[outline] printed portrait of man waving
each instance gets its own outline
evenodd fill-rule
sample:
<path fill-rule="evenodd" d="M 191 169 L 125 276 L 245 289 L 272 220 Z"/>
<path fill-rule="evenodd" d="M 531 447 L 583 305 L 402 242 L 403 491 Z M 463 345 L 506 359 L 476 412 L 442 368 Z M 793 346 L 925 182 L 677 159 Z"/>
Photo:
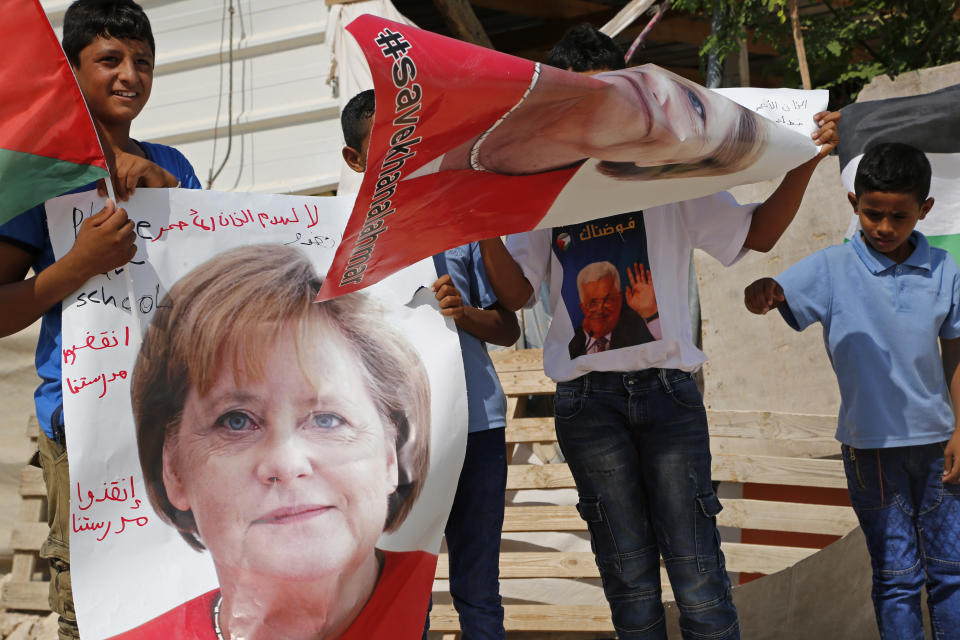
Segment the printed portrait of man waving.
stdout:
<path fill-rule="evenodd" d="M 621 277 L 615 265 L 608 261 L 597 261 L 589 264 L 581 269 L 577 276 L 577 287 L 583 319 L 581 327 L 577 329 L 569 345 L 570 358 L 639 344 L 660 339 L 657 304 L 651 274 L 641 263 L 636 263 L 626 271 L 630 282 L 625 292 L 621 292 Z"/>

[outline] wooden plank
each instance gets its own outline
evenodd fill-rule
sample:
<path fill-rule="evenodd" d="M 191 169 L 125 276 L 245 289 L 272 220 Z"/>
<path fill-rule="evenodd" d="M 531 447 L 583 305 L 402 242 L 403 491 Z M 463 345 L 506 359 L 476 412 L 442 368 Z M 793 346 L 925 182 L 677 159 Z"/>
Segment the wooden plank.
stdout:
<path fill-rule="evenodd" d="M 20 473 L 19 492 L 20 496 L 24 498 L 45 498 L 47 494 L 42 469 L 31 465 L 27 465 L 22 468 Z"/>
<path fill-rule="evenodd" d="M 787 440 L 821 442 L 825 441 L 834 443 L 836 452 L 840 451 L 834 437 L 837 426 L 837 418 L 833 415 L 816 415 L 781 413 L 758 411 L 707 411 L 711 436 L 732 437 L 741 437 L 774 440 Z"/>
<path fill-rule="evenodd" d="M 746 572 L 766 574 L 771 574 L 792 566 L 798 562 L 816 553 L 819 549 L 730 542 L 722 542 L 722 550 L 725 556 L 727 571 L 732 572 Z"/>
<path fill-rule="evenodd" d="M 5 586 L 2 596 L 2 604 L 5 608 L 10 609 L 41 611 L 49 611 L 49 583 L 45 582 L 32 581 L 30 582 L 10 582 Z"/>
<path fill-rule="evenodd" d="M 789 457 L 823 458 L 837 455 L 839 445 L 832 437 L 820 439 L 776 439 L 745 437 L 731 437 L 711 434 L 711 451 L 715 454 L 759 455 Z M 508 443 L 535 443 L 556 442 L 556 437 L 553 417 L 539 418 L 508 418 L 506 437 Z"/>
<path fill-rule="evenodd" d="M 28 552 L 18 551 L 13 554 L 11 569 L 11 576 L 10 580 L 13 582 L 27 582 L 31 580 L 35 571 L 37 570 L 38 560 L 38 554 L 35 552 Z"/>
<path fill-rule="evenodd" d="M 44 514 L 46 498 L 34 497 L 21 498 L 18 521 L 25 522 L 36 522 L 45 520 Z"/>
<path fill-rule="evenodd" d="M 30 415 L 28 418 L 26 430 L 26 434 L 30 439 L 35 441 L 39 438 L 40 430 L 39 423 L 36 415 Z"/>
<path fill-rule="evenodd" d="M 504 606 L 504 626 L 507 631 L 591 631 L 609 632 L 613 631 L 609 608 L 605 605 L 519 605 L 509 604 Z M 431 630 L 440 631 L 459 631 L 459 620 L 453 605 L 434 605 L 431 614 Z"/>
<path fill-rule="evenodd" d="M 499 349 L 490 352 L 489 354 L 494 365 L 498 373 L 517 371 L 543 371 L 542 354 L 542 349 Z"/>
<path fill-rule="evenodd" d="M 467 0 L 432 0 L 442 16 L 446 24 L 455 37 L 470 43 L 493 49 L 493 45 L 469 3 Z"/>
<path fill-rule="evenodd" d="M 39 551 L 49 533 L 49 528 L 46 522 L 18 522 L 13 525 L 10 542 L 11 548 L 15 550 Z"/>
<path fill-rule="evenodd" d="M 500 381 L 506 396 L 517 395 L 553 395 L 557 384 L 541 371 L 514 371 L 512 372 L 503 372 L 499 374 Z"/>
<path fill-rule="evenodd" d="M 557 442 L 553 418 L 515 418 L 507 420 L 506 439 L 507 443 L 542 443 Z"/>
<path fill-rule="evenodd" d="M 506 506 L 503 527 L 503 532 L 558 531 L 586 531 L 586 525 L 580 517 L 574 506 L 551 505 L 543 506 Z"/>
<path fill-rule="evenodd" d="M 724 481 L 837 488 L 845 488 L 847 484 L 842 461 L 807 458 L 792 458 L 775 456 L 720 454 L 712 457 L 712 476 L 714 480 Z"/>
<path fill-rule="evenodd" d="M 834 438 L 812 439 L 789 438 L 775 439 L 719 435 L 711 434 L 711 451 L 716 454 L 765 455 L 787 457 L 801 457 L 824 458 L 838 455 L 839 446 Z M 509 418 L 506 435 L 507 441 L 515 443 L 544 442 L 556 441 L 553 417 L 539 418 Z"/>
<path fill-rule="evenodd" d="M 805 533 L 813 533 L 844 536 L 859 525 L 856 516 L 851 507 L 824 505 L 815 505 L 746 499 L 725 499 L 723 503 L 724 508 L 717 517 L 718 525 L 742 528 Z"/>
<path fill-rule="evenodd" d="M 731 454 L 742 455 L 776 456 L 790 458 L 830 458 L 838 455 L 838 443 L 833 440 L 821 442 L 786 440 L 775 440 L 733 437 L 715 437 L 711 436 L 710 445 L 711 452 L 715 455 Z"/>
<path fill-rule="evenodd" d="M 745 499 L 728 498 L 722 501 L 723 509 L 717 517 L 719 525 L 740 528 L 835 535 L 844 535 L 859 525 L 851 507 L 824 505 L 816 505 Z M 585 531 L 586 527 L 573 506 L 508 506 L 505 511 L 504 532 L 533 531 Z"/>
<path fill-rule="evenodd" d="M 570 488 L 575 486 L 572 476 L 566 464 L 521 465 L 515 464 L 508 466 L 507 475 L 507 490 L 530 489 Z"/>
<path fill-rule="evenodd" d="M 541 551 L 537 552 L 505 552 L 500 554 L 499 566 L 501 579 L 557 578 L 598 578 L 599 574 L 592 552 Z M 818 549 L 726 542 L 722 546 L 726 561 L 727 570 L 731 572 L 747 572 L 769 574 L 788 568 L 817 552 Z M 440 554 L 437 565 L 436 579 L 449 580 L 448 554 Z M 662 586 L 669 587 L 669 579 L 664 568 L 660 570 Z"/>
<path fill-rule="evenodd" d="M 592 552 L 569 552 L 551 551 L 549 552 L 510 552 L 500 553 L 500 579 L 535 578 L 595 578 L 600 576 Z M 437 565 L 436 579 L 449 579 L 447 554 L 440 554 Z"/>
<path fill-rule="evenodd" d="M 741 455 L 718 454 L 711 459 L 713 480 L 724 481 L 840 488 L 846 487 L 846 480 L 841 461 L 806 458 L 790 458 L 775 456 Z M 528 489 L 575 488 L 573 477 L 566 464 L 546 464 L 542 465 L 509 465 L 507 485 L 508 490 Z"/>

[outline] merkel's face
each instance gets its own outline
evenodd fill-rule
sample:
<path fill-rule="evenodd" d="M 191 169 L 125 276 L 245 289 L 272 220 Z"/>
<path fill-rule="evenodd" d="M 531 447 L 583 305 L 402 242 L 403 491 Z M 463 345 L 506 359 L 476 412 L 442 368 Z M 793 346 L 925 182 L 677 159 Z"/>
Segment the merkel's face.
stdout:
<path fill-rule="evenodd" d="M 583 288 L 583 297 L 579 303 L 584 316 L 583 326 L 584 332 L 593 337 L 600 337 L 611 333 L 618 323 L 621 311 L 622 301 L 621 292 L 617 289 L 613 277 L 608 275 L 596 281 L 584 283 Z"/>
<path fill-rule="evenodd" d="M 248 377 L 243 369 L 234 376 L 232 352 L 224 355 L 224 366 L 208 394 L 202 397 L 195 388 L 189 391 L 177 437 L 164 449 L 164 484 L 173 505 L 182 510 L 191 510 L 197 522 L 200 538 L 210 551 L 218 570 L 309 580 L 350 573 L 371 557 L 386 520 L 388 496 L 397 488 L 396 447 L 385 439 L 384 426 L 359 374 L 355 356 L 338 330 L 324 324 L 297 348 L 288 331 L 280 333 L 258 377 Z M 310 367 L 307 377 L 300 367 Z"/>
<path fill-rule="evenodd" d="M 639 166 L 654 166 L 678 163 L 692 163 L 711 156 L 725 139 L 734 133 L 739 111 L 736 104 L 679 76 L 652 65 L 601 73 L 593 76 L 611 84 L 615 88 L 592 124 L 605 130 L 604 149 L 597 149 L 595 157 L 610 161 L 633 162 Z"/>

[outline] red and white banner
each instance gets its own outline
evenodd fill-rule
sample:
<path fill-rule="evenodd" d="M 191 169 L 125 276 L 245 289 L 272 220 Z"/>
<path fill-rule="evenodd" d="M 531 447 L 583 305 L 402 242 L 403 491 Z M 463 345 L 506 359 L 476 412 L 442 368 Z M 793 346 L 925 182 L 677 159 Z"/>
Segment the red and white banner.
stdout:
<path fill-rule="evenodd" d="M 681 77 L 651 65 L 587 77 L 510 56 L 366 14 L 347 27 L 364 52 L 374 80 L 377 104 L 369 146 L 367 171 L 341 245 L 318 299 L 323 300 L 365 287 L 407 265 L 464 242 L 543 227 L 553 227 L 715 193 L 733 186 L 777 177 L 816 154 L 810 138 L 792 130 L 781 112 L 765 114 L 763 100 L 747 108 Z M 811 114 L 827 106 L 823 91 L 804 99 L 796 115 Z M 812 118 L 798 126 L 813 131 Z"/>

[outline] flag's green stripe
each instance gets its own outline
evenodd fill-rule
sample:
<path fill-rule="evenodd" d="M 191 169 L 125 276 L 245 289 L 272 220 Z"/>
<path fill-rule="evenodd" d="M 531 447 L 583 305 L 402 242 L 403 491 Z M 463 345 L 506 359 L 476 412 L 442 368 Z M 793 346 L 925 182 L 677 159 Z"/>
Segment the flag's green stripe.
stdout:
<path fill-rule="evenodd" d="M 952 235 L 934 236 L 927 236 L 930 245 L 941 248 L 947 251 L 960 263 L 960 234 L 950 234 Z"/>
<path fill-rule="evenodd" d="M 106 176 L 106 171 L 95 166 L 78 164 L 37 155 L 0 148 L 0 224 L 4 223 L 26 210 L 51 198 Z"/>

